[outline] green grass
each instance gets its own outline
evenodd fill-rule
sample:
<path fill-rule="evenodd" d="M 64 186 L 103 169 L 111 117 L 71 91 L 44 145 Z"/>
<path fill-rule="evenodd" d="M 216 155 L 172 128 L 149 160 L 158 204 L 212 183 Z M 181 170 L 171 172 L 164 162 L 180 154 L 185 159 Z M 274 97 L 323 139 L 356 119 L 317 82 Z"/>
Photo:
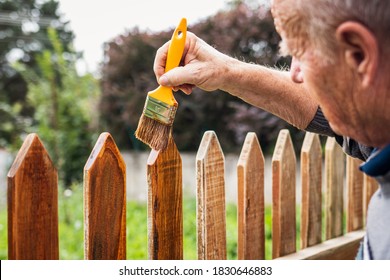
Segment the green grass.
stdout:
<path fill-rule="evenodd" d="M 83 199 L 82 192 L 82 188 L 78 185 L 73 192 L 61 192 L 59 195 L 59 235 L 60 259 L 73 260 L 83 259 L 84 251 Z M 147 239 L 147 208 L 146 204 L 133 201 L 127 202 L 127 259 L 135 260 L 148 258 L 147 253 L 148 242 Z M 195 199 L 186 197 L 183 202 L 183 235 L 184 259 L 194 260 L 197 259 L 196 224 L 196 203 Z M 237 228 L 237 208 L 235 204 L 229 203 L 226 206 L 227 257 L 232 260 L 237 259 L 237 241 L 238 237 Z M 6 209 L 0 209 L 0 259 L 7 259 L 7 214 Z M 266 257 L 266 259 L 271 259 L 272 252 L 271 229 L 271 208 L 269 205 L 265 210 Z M 299 208 L 297 214 L 297 227 L 299 230 Z M 299 248 L 299 232 L 297 235 L 297 248 Z"/>
<path fill-rule="evenodd" d="M 8 256 L 7 249 L 8 251 L 7 242 L 7 213 L 5 209 L 1 209 L 0 214 L 0 260 L 8 259 L 7 258 L 7 254 Z"/>

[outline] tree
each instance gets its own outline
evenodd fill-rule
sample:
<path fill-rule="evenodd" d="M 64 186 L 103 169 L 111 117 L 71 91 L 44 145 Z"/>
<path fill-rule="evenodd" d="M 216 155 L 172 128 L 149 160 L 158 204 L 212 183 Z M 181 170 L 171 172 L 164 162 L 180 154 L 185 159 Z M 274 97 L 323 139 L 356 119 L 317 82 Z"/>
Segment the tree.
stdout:
<path fill-rule="evenodd" d="M 133 135 L 141 115 L 147 92 L 157 87 L 157 83 L 152 69 L 156 49 L 170 38 L 172 31 L 151 34 L 147 32 L 142 32 L 135 28 L 106 44 L 104 63 L 102 69 L 102 98 L 100 104 L 102 122 L 105 126 L 114 136 L 120 147 L 140 149 L 145 147 L 134 139 Z M 209 93 L 201 93 L 201 89 L 195 89 L 190 97 L 180 93 L 174 94 L 179 104 L 173 127 L 173 131 L 177 145 L 181 150 L 197 150 L 204 131 L 209 130 L 215 130 L 219 136 L 222 145 L 225 151 L 238 151 L 248 131 L 255 131 L 260 137 L 261 143 L 264 149 L 271 146 L 274 142 L 280 129 L 290 126 L 285 122 L 267 112 L 249 105 L 239 99 L 227 94 L 217 91 Z M 248 62 L 279 67 L 284 67 L 290 63 L 289 58 L 278 56 L 278 46 L 280 39 L 275 29 L 269 7 L 259 5 L 254 9 L 242 1 L 231 1 L 230 8 L 189 27 L 190 30 L 222 52 Z"/>
<path fill-rule="evenodd" d="M 53 50 L 45 50 L 40 54 L 36 56 L 37 65 L 40 75 L 20 63 L 17 68 L 23 75 L 28 84 L 28 101 L 34 108 L 34 121 L 28 131 L 38 133 L 45 144 L 52 158 L 58 169 L 60 180 L 67 188 L 74 182 L 83 180 L 83 168 L 91 150 L 93 141 L 96 136 L 94 132 L 97 126 L 96 101 L 99 95 L 99 89 L 98 84 L 94 77 L 90 74 L 79 76 L 76 71 L 75 60 L 65 60 L 63 56 L 64 51 L 56 30 L 48 28 L 48 35 L 49 41 Z"/>
<path fill-rule="evenodd" d="M 64 50 L 64 56 L 67 57 L 75 52 L 69 48 L 74 37 L 73 32 L 69 30 L 67 22 L 64 22 L 58 12 L 59 1 L 50 0 L 46 1 L 38 0 L 0 0 L 0 116 L 1 120 L 0 129 L 0 148 L 10 144 L 19 145 L 21 133 L 30 122 L 33 114 L 33 108 L 26 102 L 27 90 L 27 84 L 20 73 L 10 64 L 15 61 L 32 68 L 38 75 L 42 74 L 37 64 L 37 55 L 48 49 L 52 50 L 52 46 L 48 37 L 48 28 L 54 28 L 57 33 Z"/>

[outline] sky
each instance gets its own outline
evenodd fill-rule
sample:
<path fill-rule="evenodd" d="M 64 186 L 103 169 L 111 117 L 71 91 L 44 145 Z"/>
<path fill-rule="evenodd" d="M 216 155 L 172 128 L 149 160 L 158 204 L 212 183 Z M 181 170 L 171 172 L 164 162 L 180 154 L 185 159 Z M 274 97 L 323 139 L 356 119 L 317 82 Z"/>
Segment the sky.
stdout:
<path fill-rule="evenodd" d="M 159 31 L 167 30 L 176 26 L 182 17 L 186 17 L 189 25 L 197 22 L 213 14 L 226 7 L 227 0 L 193 0 L 189 1 L 179 0 L 99 0 L 95 1 L 77 0 L 59 0 L 60 6 L 60 11 L 65 19 L 70 21 L 70 26 L 75 34 L 74 48 L 78 51 L 82 51 L 84 55 L 84 60 L 78 63 L 78 70 L 83 73 L 87 72 L 97 73 L 99 64 L 103 57 L 103 43 L 112 39 L 118 35 L 123 33 L 127 30 L 137 26 L 142 30 Z"/>

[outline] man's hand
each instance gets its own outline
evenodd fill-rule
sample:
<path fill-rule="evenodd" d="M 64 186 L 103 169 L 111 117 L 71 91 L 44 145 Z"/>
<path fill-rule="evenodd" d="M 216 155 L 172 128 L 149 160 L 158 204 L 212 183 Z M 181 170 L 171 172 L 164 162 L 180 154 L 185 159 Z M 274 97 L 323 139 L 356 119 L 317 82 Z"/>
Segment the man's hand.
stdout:
<path fill-rule="evenodd" d="M 174 91 L 181 90 L 187 94 L 191 94 L 192 90 L 196 86 L 206 91 L 212 91 L 220 88 L 223 86 L 226 75 L 223 75 L 229 70 L 228 65 L 231 58 L 221 53 L 190 32 L 187 32 L 187 38 L 183 56 L 180 66 L 165 73 L 165 67 L 168 49 L 170 41 L 166 43 L 157 51 L 154 63 L 154 71 L 159 84 L 165 86 L 173 87 Z"/>

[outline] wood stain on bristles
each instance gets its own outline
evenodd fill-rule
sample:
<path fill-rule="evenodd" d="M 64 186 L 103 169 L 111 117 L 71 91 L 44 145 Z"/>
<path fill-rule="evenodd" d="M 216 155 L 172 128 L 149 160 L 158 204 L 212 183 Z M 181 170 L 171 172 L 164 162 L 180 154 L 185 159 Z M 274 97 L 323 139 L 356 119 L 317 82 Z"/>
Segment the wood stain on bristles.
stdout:
<path fill-rule="evenodd" d="M 172 126 L 170 126 L 163 124 L 144 115 L 142 115 L 139 122 L 137 129 L 135 133 L 136 138 L 141 141 L 148 145 L 153 149 L 158 151 L 162 151 L 166 149 L 168 145 L 169 138 L 171 134 L 172 130 Z"/>

